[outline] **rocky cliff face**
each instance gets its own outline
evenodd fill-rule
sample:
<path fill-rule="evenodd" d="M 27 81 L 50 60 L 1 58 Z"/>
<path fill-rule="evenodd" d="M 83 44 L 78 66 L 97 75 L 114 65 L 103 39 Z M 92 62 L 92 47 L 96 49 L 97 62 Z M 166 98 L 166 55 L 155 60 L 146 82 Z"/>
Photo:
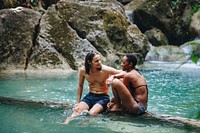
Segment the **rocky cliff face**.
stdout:
<path fill-rule="evenodd" d="M 26 68 L 27 62 L 31 50 L 34 46 L 34 41 L 36 37 L 36 30 L 40 20 L 41 16 L 38 12 L 36 12 L 32 11 L 34 10 L 21 8 L 19 7 L 20 8 L 11 9 L 7 10 L 9 9 L 0 10 L 0 62 L 0 69 L 11 69 L 22 69 Z"/>
<path fill-rule="evenodd" d="M 134 10 L 134 17 L 135 23 L 140 29 L 143 33 L 154 28 L 156 28 L 160 30 L 164 33 L 168 40 L 170 45 L 175 45 L 179 46 L 184 43 L 193 39 L 198 36 L 196 29 L 190 28 L 190 23 L 192 19 L 194 8 L 198 8 L 200 2 L 196 0 L 192 1 L 187 1 L 183 2 L 167 0 L 163 1 L 159 0 L 146 0 L 141 6 Z M 198 19 L 196 22 L 199 21 Z"/>
<path fill-rule="evenodd" d="M 129 4 L 125 5 L 125 9 L 129 11 L 129 17 L 132 10 L 132 22 L 136 24 L 139 28 L 148 38 L 148 39 L 152 45 L 146 57 L 145 61 L 159 61 L 170 62 L 179 61 L 183 62 L 187 61 L 190 57 L 189 57 L 192 53 L 196 53 L 196 48 L 191 46 L 185 48 L 185 46 L 194 43 L 198 46 L 198 43 L 196 39 L 200 38 L 199 31 L 199 26 L 200 20 L 199 16 L 200 8 L 200 3 L 198 0 L 188 1 L 183 1 L 173 0 L 175 1 L 167 0 L 163 1 L 159 0 L 132 0 Z M 188 49 L 189 53 L 182 49 Z M 194 38 L 196 40 L 193 42 Z"/>
<path fill-rule="evenodd" d="M 0 70 L 25 69 L 30 70 L 34 69 L 38 70 L 39 69 L 78 69 L 83 62 L 88 51 L 99 51 L 108 64 L 115 64 L 122 53 L 138 53 L 141 64 L 143 61 L 150 48 L 150 44 L 146 36 L 141 33 L 137 26 L 129 22 L 125 15 L 123 8 L 119 2 L 101 2 L 79 1 L 68 1 L 62 0 L 56 4 L 49 7 L 45 14 L 41 16 L 40 14 L 31 10 L 23 8 L 8 9 L 0 10 L 0 37 L 0 52 L 2 56 L 0 58 Z"/>

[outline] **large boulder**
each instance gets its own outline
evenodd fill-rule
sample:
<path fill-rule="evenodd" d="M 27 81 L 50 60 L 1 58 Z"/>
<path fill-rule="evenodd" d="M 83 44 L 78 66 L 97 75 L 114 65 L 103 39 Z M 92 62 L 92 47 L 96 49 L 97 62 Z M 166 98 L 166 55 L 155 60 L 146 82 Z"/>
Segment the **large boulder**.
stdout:
<path fill-rule="evenodd" d="M 44 58 L 44 50 L 49 49 L 55 49 L 63 58 L 69 64 L 71 68 L 76 69 L 84 62 L 84 58 L 88 51 L 98 51 L 108 61 L 104 62 L 110 64 L 115 64 L 119 58 L 115 55 L 122 55 L 118 53 L 139 53 L 140 61 L 143 62 L 146 55 L 149 50 L 149 43 L 146 37 L 140 31 L 137 27 L 129 22 L 126 17 L 123 9 L 120 3 L 106 2 L 99 2 L 81 1 L 77 2 L 71 1 L 61 1 L 55 5 L 51 6 L 41 20 L 40 27 L 41 27 L 39 35 L 37 39 L 37 45 L 33 52 L 30 62 L 31 66 L 37 66 L 43 62 L 44 64 L 44 61 L 38 59 Z M 48 58 L 49 59 L 45 59 L 49 65 L 49 62 L 55 62 L 53 58 L 52 59 Z M 114 55 L 116 60 L 111 60 L 110 55 Z M 59 65 L 59 59 L 57 63 Z"/>
<path fill-rule="evenodd" d="M 200 37 L 200 8 L 199 11 L 195 13 L 192 17 L 191 24 L 190 25 L 190 29 L 191 33 L 199 37 Z"/>
<path fill-rule="evenodd" d="M 152 28 L 154 29 L 148 30 L 144 33 L 148 38 L 150 42 L 153 46 L 157 46 L 168 45 L 168 40 L 164 34 L 158 29 L 156 28 Z"/>
<path fill-rule="evenodd" d="M 125 5 L 124 4 L 124 9 L 127 10 L 132 10 L 132 11 L 136 9 L 140 6 L 146 1 L 148 0 L 132 0 L 131 2 Z"/>
<path fill-rule="evenodd" d="M 1 69 L 25 69 L 29 70 L 34 69 L 69 69 L 71 68 L 76 70 L 83 64 L 85 56 L 89 51 L 98 51 L 106 61 L 103 63 L 115 64 L 119 61 L 120 57 L 126 53 L 138 53 L 141 64 L 144 61 L 145 57 L 149 50 L 150 44 L 146 36 L 140 32 L 136 25 L 130 23 L 126 17 L 125 13 L 121 4 L 115 1 L 106 2 L 104 1 L 84 1 L 62 0 L 56 4 L 51 5 L 47 10 L 45 14 L 41 16 L 40 14 L 32 10 L 24 8 L 20 8 L 0 10 L 1 23 L 0 24 L 1 33 L 0 44 L 1 61 L 0 63 Z M 109 56 L 112 55 L 112 60 Z"/>
<path fill-rule="evenodd" d="M 0 62 L 0 70 L 9 69 L 18 69 L 22 70 L 26 68 L 27 66 L 27 60 L 29 59 L 30 53 L 31 50 L 34 45 L 34 41 L 36 36 L 36 30 L 39 24 L 39 21 L 41 17 L 41 14 L 30 9 L 26 9 L 19 7 L 18 8 L 12 9 L 6 9 L 0 10 Z"/>
<path fill-rule="evenodd" d="M 146 61 L 153 61 L 170 62 L 174 62 L 185 63 L 189 61 L 193 61 L 194 63 L 199 64 L 200 50 L 200 40 L 195 40 L 186 43 L 180 46 L 174 46 L 170 45 L 154 47 L 155 46 L 151 46 L 151 50 L 149 52 L 146 57 Z"/>
<path fill-rule="evenodd" d="M 153 61 L 170 62 L 183 62 L 187 60 L 188 58 L 187 53 L 184 51 L 185 49 L 178 46 L 166 45 L 167 46 L 162 46 L 156 47 L 152 46 L 150 51 L 149 52 L 146 57 L 146 61 Z"/>
<path fill-rule="evenodd" d="M 134 11 L 134 21 L 135 23 L 143 33 L 148 30 L 151 30 L 152 28 L 156 28 L 161 30 L 165 35 L 169 41 L 169 44 L 174 45 L 178 45 L 178 46 L 186 42 L 195 38 L 194 34 L 189 30 L 189 27 L 192 15 L 191 16 L 193 7 L 196 7 L 196 5 L 200 4 L 199 1 L 191 1 L 183 2 L 179 3 L 179 2 L 176 3 L 170 0 L 161 1 L 159 0 L 148 0 L 145 2 L 135 10 Z"/>

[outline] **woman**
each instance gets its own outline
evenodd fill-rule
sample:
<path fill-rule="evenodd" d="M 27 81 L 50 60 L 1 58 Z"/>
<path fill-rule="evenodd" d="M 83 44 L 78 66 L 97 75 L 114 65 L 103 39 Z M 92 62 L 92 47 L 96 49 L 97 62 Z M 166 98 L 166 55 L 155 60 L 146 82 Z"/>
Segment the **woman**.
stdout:
<path fill-rule="evenodd" d="M 112 90 L 114 97 L 108 105 L 108 111 L 124 111 L 128 112 L 132 114 L 139 115 L 144 114 L 147 108 L 148 94 L 148 92 L 147 83 L 144 77 L 135 67 L 137 63 L 137 59 L 135 55 L 131 54 L 128 54 L 122 58 L 122 64 L 121 62 L 122 70 L 125 71 L 126 71 L 126 73 L 122 72 L 124 73 L 117 74 L 108 79 L 108 81 L 112 86 Z M 120 80 L 120 78 L 123 78 L 123 80 Z"/>

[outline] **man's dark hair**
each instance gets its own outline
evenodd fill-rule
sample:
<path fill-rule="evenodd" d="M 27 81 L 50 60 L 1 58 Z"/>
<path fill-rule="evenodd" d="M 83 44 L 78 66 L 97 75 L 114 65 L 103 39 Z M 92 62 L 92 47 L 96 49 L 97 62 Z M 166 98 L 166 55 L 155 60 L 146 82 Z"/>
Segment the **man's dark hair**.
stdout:
<path fill-rule="evenodd" d="M 137 64 L 137 59 L 136 55 L 132 54 L 128 54 L 126 55 L 128 62 L 132 63 L 132 66 L 134 69 Z"/>
<path fill-rule="evenodd" d="M 86 74 L 88 74 L 89 76 L 90 68 L 91 67 L 89 63 L 91 63 L 93 59 L 93 57 L 94 57 L 96 53 L 92 51 L 93 52 L 90 52 L 86 55 L 85 60 L 85 66 Z"/>

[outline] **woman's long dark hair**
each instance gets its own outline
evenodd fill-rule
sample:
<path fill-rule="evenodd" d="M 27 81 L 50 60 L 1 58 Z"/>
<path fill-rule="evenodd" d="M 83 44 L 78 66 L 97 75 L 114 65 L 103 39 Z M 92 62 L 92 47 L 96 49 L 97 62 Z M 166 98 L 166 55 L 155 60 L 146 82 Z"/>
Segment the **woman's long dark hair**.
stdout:
<path fill-rule="evenodd" d="M 89 63 L 91 63 L 93 59 L 93 57 L 94 57 L 96 53 L 92 51 L 93 52 L 90 52 L 86 55 L 85 60 L 85 66 L 86 74 L 88 74 L 89 76 L 91 66 L 90 65 Z"/>

